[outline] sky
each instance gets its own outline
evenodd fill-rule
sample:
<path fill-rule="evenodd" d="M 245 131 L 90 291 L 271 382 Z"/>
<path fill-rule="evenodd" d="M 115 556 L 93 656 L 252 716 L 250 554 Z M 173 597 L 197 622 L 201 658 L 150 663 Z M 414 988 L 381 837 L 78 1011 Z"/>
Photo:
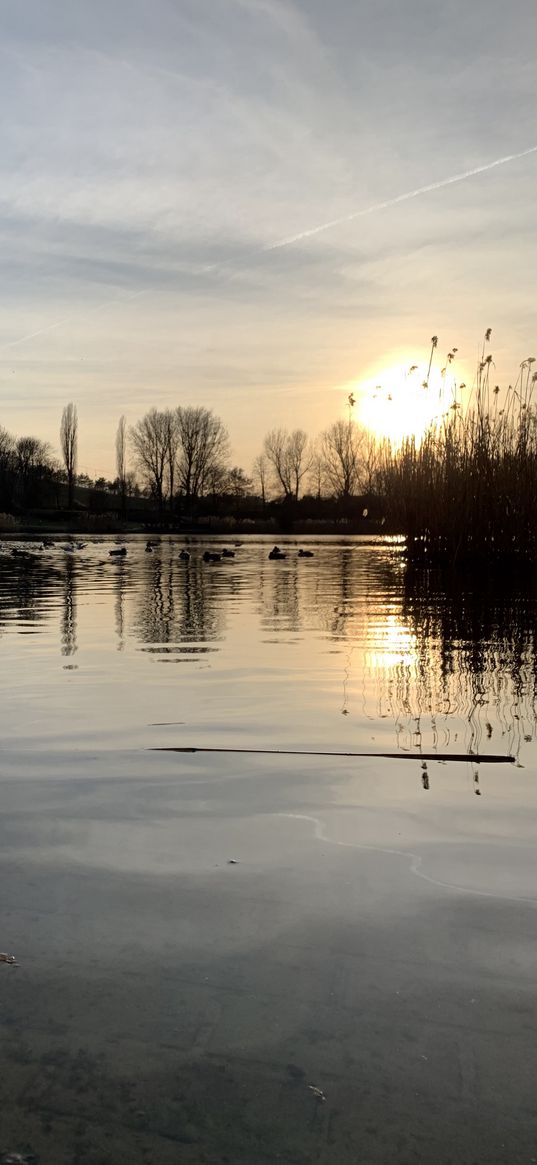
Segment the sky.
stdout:
<path fill-rule="evenodd" d="M 149 408 L 195 404 L 213 408 L 229 428 L 234 462 L 249 470 L 268 428 L 303 426 L 312 436 L 343 414 L 350 389 L 364 402 L 377 383 L 405 388 L 402 370 L 427 359 L 431 334 L 439 335 L 438 359 L 457 346 L 457 375 L 470 382 L 484 330 L 493 327 L 494 378 L 503 385 L 516 377 L 521 359 L 534 354 L 537 293 L 537 152 L 370 212 L 361 211 L 537 145 L 537 4 L 530 0 L 289 0 L 105 0 L 0 0 L 0 303 L 0 423 L 17 434 L 38 434 L 57 448 L 61 408 L 72 399 L 79 407 L 81 471 L 113 476 L 115 430 L 121 413 L 132 423 Z"/>

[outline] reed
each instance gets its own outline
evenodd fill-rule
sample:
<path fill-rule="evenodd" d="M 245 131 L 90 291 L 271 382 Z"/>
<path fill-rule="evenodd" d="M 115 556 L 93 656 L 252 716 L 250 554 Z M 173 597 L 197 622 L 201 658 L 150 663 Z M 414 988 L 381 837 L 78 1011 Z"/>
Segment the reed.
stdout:
<path fill-rule="evenodd" d="M 414 560 L 458 562 L 463 559 L 536 561 L 537 555 L 537 411 L 535 401 L 536 375 L 533 356 L 521 362 L 517 381 L 504 392 L 491 383 L 492 355 L 486 354 L 491 332 L 486 330 L 473 388 L 464 407 L 455 387 L 452 400 L 439 420 L 434 422 L 420 441 L 410 437 L 397 449 L 385 443 L 380 457 L 379 484 L 391 525 L 406 534 L 408 555 Z"/>

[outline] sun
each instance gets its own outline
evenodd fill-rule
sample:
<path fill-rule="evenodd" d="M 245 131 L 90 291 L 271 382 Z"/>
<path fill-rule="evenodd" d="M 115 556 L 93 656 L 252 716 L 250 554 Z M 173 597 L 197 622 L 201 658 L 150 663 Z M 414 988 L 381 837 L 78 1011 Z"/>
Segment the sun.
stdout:
<path fill-rule="evenodd" d="M 356 421 L 380 439 L 389 439 L 393 445 L 399 445 L 405 438 L 414 436 L 419 442 L 431 424 L 445 412 L 447 396 L 453 397 L 453 388 L 445 382 L 439 371 L 433 369 L 428 377 L 428 365 L 414 365 L 385 367 L 373 378 L 353 383 L 353 394 L 356 400 Z"/>

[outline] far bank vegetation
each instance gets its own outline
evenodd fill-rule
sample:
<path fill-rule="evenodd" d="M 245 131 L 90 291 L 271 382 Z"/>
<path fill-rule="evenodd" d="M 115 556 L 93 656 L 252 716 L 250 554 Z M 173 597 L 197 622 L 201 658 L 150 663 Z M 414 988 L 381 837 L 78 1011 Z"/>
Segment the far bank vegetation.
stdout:
<path fill-rule="evenodd" d="M 115 479 L 93 479 L 78 470 L 78 414 L 72 401 L 64 408 L 59 431 L 61 459 L 55 457 L 49 445 L 36 436 L 14 437 L 0 426 L 0 524 L 8 531 L 29 513 L 70 514 L 73 524 L 117 522 L 192 528 L 204 523 L 213 528 L 343 530 L 389 531 L 406 535 L 408 556 L 415 561 L 456 563 L 469 559 L 527 560 L 536 558 L 535 510 L 537 501 L 537 422 L 534 357 L 523 359 L 515 382 L 504 390 L 494 383 L 494 361 L 490 349 L 491 329 L 486 330 L 472 387 L 448 377 L 439 414 L 422 438 L 409 437 L 396 447 L 376 439 L 353 419 L 354 395 L 348 397 L 345 413 L 313 439 L 303 428 L 274 427 L 265 436 L 250 473 L 232 463 L 229 435 L 222 419 L 205 406 L 179 406 L 174 409 L 153 408 L 129 426 L 126 416 L 120 417 L 115 436 Z M 423 390 L 429 393 L 438 340 L 433 336 Z M 448 353 L 440 375 L 451 372 L 457 348 Z"/>

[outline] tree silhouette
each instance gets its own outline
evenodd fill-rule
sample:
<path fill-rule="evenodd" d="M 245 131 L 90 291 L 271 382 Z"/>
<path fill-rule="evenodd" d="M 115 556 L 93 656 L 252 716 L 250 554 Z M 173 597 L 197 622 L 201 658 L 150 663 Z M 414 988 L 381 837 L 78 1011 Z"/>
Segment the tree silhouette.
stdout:
<path fill-rule="evenodd" d="M 130 437 L 137 462 L 143 477 L 150 489 L 155 495 L 160 513 L 162 512 L 164 495 L 163 491 L 169 444 L 169 425 L 167 413 L 157 410 L 153 408 L 130 429 Z"/>
<path fill-rule="evenodd" d="M 298 500 L 301 483 L 311 466 L 312 457 L 308 450 L 308 438 L 304 430 L 296 429 L 290 433 L 283 428 L 271 430 L 264 439 L 264 453 L 273 470 L 276 481 L 282 487 L 285 497 Z"/>
<path fill-rule="evenodd" d="M 268 459 L 265 453 L 261 453 L 255 459 L 253 465 L 253 477 L 255 484 L 258 486 L 264 512 L 267 498 L 269 467 Z"/>
<path fill-rule="evenodd" d="M 321 457 L 326 480 L 334 496 L 347 499 L 358 492 L 363 468 L 363 456 L 364 434 L 349 416 L 348 420 L 340 419 L 334 422 L 322 435 L 321 446 Z"/>
<path fill-rule="evenodd" d="M 74 497 L 74 485 L 76 473 L 78 450 L 78 419 L 76 406 L 71 401 L 63 410 L 60 429 L 60 445 L 67 475 L 68 487 L 68 508 L 72 510 Z"/>
<path fill-rule="evenodd" d="M 116 435 L 116 466 L 121 503 L 121 508 L 122 516 L 125 517 L 126 513 L 127 471 L 127 439 L 126 418 L 123 414 L 119 419 Z"/>
<path fill-rule="evenodd" d="M 194 500 L 201 496 L 211 488 L 225 470 L 228 457 L 229 443 L 227 431 L 221 420 L 210 410 L 203 407 L 180 407 L 176 411 L 178 438 L 178 453 L 177 478 L 180 491 L 187 500 Z"/>
<path fill-rule="evenodd" d="M 15 451 L 15 462 L 22 505 L 26 506 L 35 501 L 39 491 L 39 484 L 46 475 L 51 473 L 52 467 L 49 445 L 38 437 L 24 436 L 17 440 Z"/>

